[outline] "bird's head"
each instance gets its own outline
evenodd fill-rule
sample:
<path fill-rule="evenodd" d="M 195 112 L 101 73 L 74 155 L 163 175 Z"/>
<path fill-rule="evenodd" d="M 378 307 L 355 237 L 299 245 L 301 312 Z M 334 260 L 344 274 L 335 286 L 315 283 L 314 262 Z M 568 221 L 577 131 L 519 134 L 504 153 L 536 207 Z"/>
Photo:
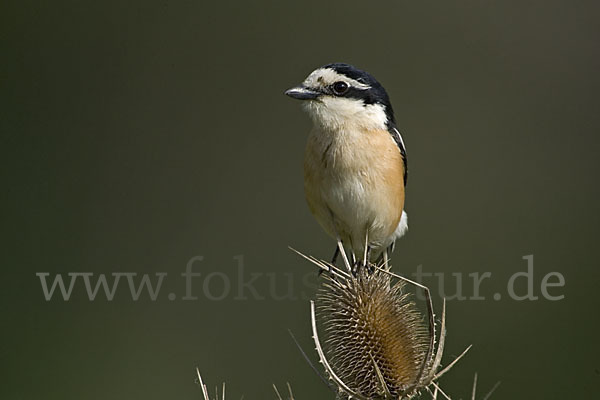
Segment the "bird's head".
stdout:
<path fill-rule="evenodd" d="M 316 124 L 331 129 L 341 129 L 355 127 L 365 129 L 389 129 L 395 125 L 394 114 L 387 92 L 375 78 L 368 73 L 348 64 L 340 63 L 332 63 L 314 70 L 300 85 L 287 90 L 285 94 L 296 99 L 303 100 L 306 109 Z"/>

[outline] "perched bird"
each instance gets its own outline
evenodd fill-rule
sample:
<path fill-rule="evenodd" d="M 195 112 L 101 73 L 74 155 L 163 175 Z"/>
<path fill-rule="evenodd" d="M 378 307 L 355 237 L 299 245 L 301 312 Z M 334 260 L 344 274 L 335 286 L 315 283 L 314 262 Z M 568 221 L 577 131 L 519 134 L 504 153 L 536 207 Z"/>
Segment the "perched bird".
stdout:
<path fill-rule="evenodd" d="M 332 63 L 314 70 L 301 84 L 286 91 L 286 95 L 303 101 L 305 109 L 315 123 L 309 135 L 304 158 L 304 184 L 306 199 L 312 213 L 326 232 L 339 242 L 331 263 L 335 263 L 342 245 L 351 251 L 355 258 L 382 257 L 387 262 L 388 250 L 393 250 L 394 241 L 404 235 L 408 229 L 407 215 L 404 211 L 405 189 L 407 178 L 407 164 L 406 149 L 400 133 L 397 128 L 392 107 L 387 93 L 383 87 L 372 75 L 353 66 L 342 63 Z"/>

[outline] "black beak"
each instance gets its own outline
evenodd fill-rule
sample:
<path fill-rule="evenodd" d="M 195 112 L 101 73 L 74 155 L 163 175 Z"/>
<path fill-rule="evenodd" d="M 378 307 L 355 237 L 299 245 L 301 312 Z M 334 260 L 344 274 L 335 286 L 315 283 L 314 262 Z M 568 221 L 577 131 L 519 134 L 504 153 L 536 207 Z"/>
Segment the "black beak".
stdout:
<path fill-rule="evenodd" d="M 285 95 L 289 96 L 296 99 L 303 100 L 312 100 L 317 98 L 321 94 L 313 90 L 307 88 L 301 85 L 296 87 L 291 88 L 285 91 Z"/>

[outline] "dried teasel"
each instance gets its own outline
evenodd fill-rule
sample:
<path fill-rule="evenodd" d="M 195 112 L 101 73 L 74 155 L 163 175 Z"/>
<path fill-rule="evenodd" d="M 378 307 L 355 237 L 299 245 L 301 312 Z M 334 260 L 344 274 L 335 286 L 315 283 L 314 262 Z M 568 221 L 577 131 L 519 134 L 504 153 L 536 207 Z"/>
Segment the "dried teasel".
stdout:
<path fill-rule="evenodd" d="M 311 316 L 313 337 L 319 358 L 325 369 L 327 376 L 338 390 L 338 399 L 410 399 L 425 390 L 435 399 L 438 393 L 449 399 L 436 382 L 444 374 L 469 350 L 470 346 L 449 365 L 440 369 L 446 332 L 445 319 L 445 300 L 441 318 L 440 337 L 436 347 L 435 326 L 432 301 L 429 289 L 425 286 L 390 272 L 380 266 L 370 265 L 353 272 L 345 256 L 346 272 L 327 262 L 298 253 L 325 271 L 323 284 L 317 295 L 316 302 L 311 301 Z M 427 322 L 405 289 L 407 283 L 414 285 L 425 291 L 428 313 Z M 318 325 L 323 329 L 324 337 L 323 346 L 318 331 Z"/>
<path fill-rule="evenodd" d="M 409 389 L 412 383 L 418 380 L 427 355 L 429 337 L 425 322 L 415 305 L 403 290 L 406 282 L 400 281 L 393 285 L 390 284 L 390 276 L 380 272 L 368 273 L 365 268 L 361 268 L 355 278 L 342 281 L 328 278 L 317 294 L 316 305 L 317 317 L 325 332 L 324 349 L 328 359 L 339 378 L 364 396 L 370 398 L 375 398 L 387 389 L 395 399 Z M 386 387 L 382 387 L 380 375 L 386 383 Z"/>

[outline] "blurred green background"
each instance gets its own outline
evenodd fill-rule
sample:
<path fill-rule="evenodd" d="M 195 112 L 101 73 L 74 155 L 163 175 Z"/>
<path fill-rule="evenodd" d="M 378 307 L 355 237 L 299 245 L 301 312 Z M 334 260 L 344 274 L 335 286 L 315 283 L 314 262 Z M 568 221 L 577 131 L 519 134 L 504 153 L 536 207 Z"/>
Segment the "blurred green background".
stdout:
<path fill-rule="evenodd" d="M 286 331 L 290 328 L 312 356 L 307 295 L 314 294 L 314 268 L 287 249 L 288 245 L 328 259 L 334 244 L 321 230 L 304 204 L 301 167 L 310 120 L 284 92 L 318 66 L 335 61 L 345 61 L 372 72 L 389 91 L 408 150 L 410 174 L 407 196 L 410 231 L 394 252 L 395 270 L 410 274 L 419 264 L 427 272 L 446 272 L 445 291 L 454 291 L 450 273 L 463 273 L 465 295 L 472 295 L 467 274 L 492 272 L 480 290 L 486 301 L 449 301 L 446 364 L 470 343 L 475 347 L 440 383 L 453 398 L 468 398 L 474 371 L 480 374 L 481 395 L 497 381 L 503 382 L 492 399 L 589 398 L 600 382 L 598 324 L 599 128 L 600 6 L 594 1 L 331 2 L 71 1 L 3 1 L 0 7 L 1 77 L 0 116 L 2 160 L 2 326 L 0 398 L 9 399 L 200 399 L 193 368 L 198 365 L 210 387 L 227 380 L 229 398 L 275 399 L 270 383 L 291 383 L 297 399 L 334 398 L 305 363 Z M 80 281 L 69 300 L 45 301 L 36 272 L 168 273 L 157 300 L 132 300 L 124 281 L 111 303 L 102 296 L 90 302 Z M 562 272 L 567 283 L 550 293 L 566 295 L 562 301 L 514 301 L 505 294 L 509 276 L 527 268 L 522 256 L 534 254 L 536 296 L 545 273 Z M 203 278 L 217 271 L 231 278 L 231 293 L 219 302 L 203 296 Z M 245 280 L 257 273 L 256 289 L 266 300 L 236 300 L 238 255 L 243 255 Z M 203 275 L 193 280 L 196 301 L 179 300 L 186 290 L 181 275 L 190 257 L 205 256 L 193 269 Z M 270 290 L 285 294 L 290 281 L 296 299 L 275 300 Z M 217 295 L 225 289 L 217 276 L 208 288 Z M 437 292 L 437 279 L 425 281 Z M 496 302 L 491 295 L 498 292 L 505 296 Z"/>

